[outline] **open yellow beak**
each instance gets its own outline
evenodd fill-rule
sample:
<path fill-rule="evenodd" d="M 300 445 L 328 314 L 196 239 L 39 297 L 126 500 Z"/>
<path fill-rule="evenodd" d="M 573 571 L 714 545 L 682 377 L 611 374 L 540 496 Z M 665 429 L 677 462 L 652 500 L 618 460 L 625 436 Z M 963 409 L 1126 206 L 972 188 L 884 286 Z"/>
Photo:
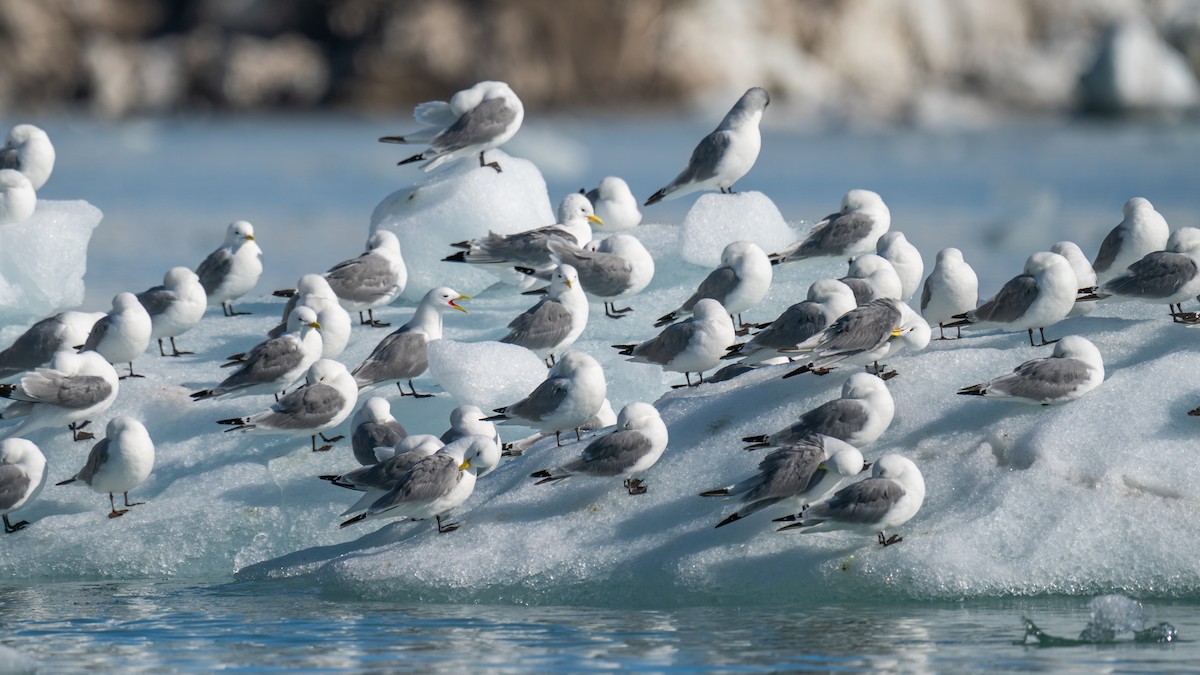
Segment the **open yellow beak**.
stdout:
<path fill-rule="evenodd" d="M 471 299 L 471 296 L 461 295 L 459 297 L 454 299 L 449 302 L 449 305 L 458 310 L 464 313 L 469 313 L 466 309 L 456 304 L 456 300 Z"/>
<path fill-rule="evenodd" d="M 471 465 L 470 462 L 470 458 L 464 460 L 462 464 L 459 465 L 459 470 L 465 470 L 469 469 Z"/>
<path fill-rule="evenodd" d="M 586 217 L 588 221 L 595 224 L 602 225 L 604 224 L 602 219 L 594 215 L 590 215 Z"/>

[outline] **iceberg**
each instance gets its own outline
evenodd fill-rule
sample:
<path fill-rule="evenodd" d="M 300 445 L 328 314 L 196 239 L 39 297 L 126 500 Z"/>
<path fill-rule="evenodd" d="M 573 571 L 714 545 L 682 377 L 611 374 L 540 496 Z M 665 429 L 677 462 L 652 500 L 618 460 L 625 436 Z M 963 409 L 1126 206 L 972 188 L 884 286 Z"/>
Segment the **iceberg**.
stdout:
<path fill-rule="evenodd" d="M 34 215 L 21 222 L 0 226 L 0 325 L 28 324 L 57 310 L 77 306 L 83 299 L 88 245 L 93 231 L 104 217 L 100 210 L 85 201 L 59 201 L 39 200 Z"/>

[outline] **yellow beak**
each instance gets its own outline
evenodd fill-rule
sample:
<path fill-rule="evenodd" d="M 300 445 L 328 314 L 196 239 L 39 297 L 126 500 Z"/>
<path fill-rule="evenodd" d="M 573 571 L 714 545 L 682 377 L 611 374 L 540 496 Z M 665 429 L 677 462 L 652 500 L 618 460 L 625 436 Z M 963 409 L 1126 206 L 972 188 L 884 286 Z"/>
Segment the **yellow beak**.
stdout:
<path fill-rule="evenodd" d="M 317 329 L 318 329 L 322 328 L 319 322 L 313 321 L 315 322 L 309 323 L 310 327 Z"/>
<path fill-rule="evenodd" d="M 466 309 L 456 304 L 456 300 L 471 299 L 471 296 L 461 295 L 459 297 L 454 299 L 449 302 L 449 305 L 460 311 L 464 313 L 469 313 Z"/>
<path fill-rule="evenodd" d="M 251 241 L 255 240 L 255 236 L 252 234 L 248 234 L 245 236 L 245 240 Z"/>
<path fill-rule="evenodd" d="M 894 328 L 890 333 L 892 337 L 899 337 L 901 336 L 906 332 L 901 328 Z"/>
<path fill-rule="evenodd" d="M 603 221 L 598 216 L 592 215 L 587 216 L 587 220 L 595 224 L 604 225 Z"/>
<path fill-rule="evenodd" d="M 568 289 L 572 289 L 573 288 L 573 284 L 572 280 L 568 279 L 564 279 L 566 285 L 567 285 Z"/>
<path fill-rule="evenodd" d="M 469 469 L 471 465 L 470 462 L 470 458 L 464 460 L 462 464 L 459 465 L 459 470 L 465 470 Z"/>

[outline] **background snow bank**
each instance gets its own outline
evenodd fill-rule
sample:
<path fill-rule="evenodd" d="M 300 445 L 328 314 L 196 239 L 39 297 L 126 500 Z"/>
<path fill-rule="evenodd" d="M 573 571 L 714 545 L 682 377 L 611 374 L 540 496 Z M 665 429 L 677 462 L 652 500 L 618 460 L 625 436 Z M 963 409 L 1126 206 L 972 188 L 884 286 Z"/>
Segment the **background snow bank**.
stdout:
<path fill-rule="evenodd" d="M 103 216 L 99 209 L 84 201 L 57 201 L 39 200 L 34 215 L 25 221 L 0 227 L 0 325 L 27 323 L 58 310 L 77 306 L 83 299 L 85 290 L 83 280 L 86 269 L 88 245 L 93 231 L 99 224 Z M 14 336 L 2 335 L 5 345 Z"/>

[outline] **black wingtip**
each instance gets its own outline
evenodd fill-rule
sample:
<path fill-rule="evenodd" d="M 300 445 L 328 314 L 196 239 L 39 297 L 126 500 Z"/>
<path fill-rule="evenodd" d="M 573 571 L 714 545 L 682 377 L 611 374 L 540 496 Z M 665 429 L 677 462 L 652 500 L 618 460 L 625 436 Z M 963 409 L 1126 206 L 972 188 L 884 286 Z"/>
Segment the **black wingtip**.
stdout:
<path fill-rule="evenodd" d="M 229 418 L 222 420 L 218 420 L 217 423 L 223 425 L 238 425 L 245 424 L 245 418 Z"/>
<path fill-rule="evenodd" d="M 970 395 L 981 396 L 985 395 L 985 390 L 982 384 L 974 385 L 961 389 L 956 393 L 959 395 Z"/>
<path fill-rule="evenodd" d="M 806 364 L 783 375 L 781 379 L 785 379 L 806 373 L 811 372 L 812 370 L 811 366 Z"/>
<path fill-rule="evenodd" d="M 400 161 L 396 163 L 398 166 L 412 163 L 420 161 L 424 161 L 425 157 L 423 153 L 421 153 Z"/>
<path fill-rule="evenodd" d="M 728 487 L 711 490 L 699 493 L 699 496 L 706 497 L 728 496 L 730 493 Z"/>
<path fill-rule="evenodd" d="M 655 323 L 653 327 L 662 327 L 671 323 L 675 321 L 678 315 L 674 312 L 671 312 L 658 318 Z"/>
<path fill-rule="evenodd" d="M 77 478 L 73 477 L 66 480 L 59 482 L 55 483 L 56 486 L 62 486 L 67 485 L 71 483 L 76 482 Z"/>
<path fill-rule="evenodd" d="M 540 470 L 535 472 L 534 472 L 529 475 L 530 478 L 547 478 L 551 475 L 548 470 Z"/>
<path fill-rule="evenodd" d="M 390 143 L 403 144 L 407 143 L 404 136 L 385 136 L 379 138 L 378 141 L 382 143 Z"/>
<path fill-rule="evenodd" d="M 195 401 L 203 400 L 214 396 L 212 390 L 200 390 L 189 395 Z"/>
<path fill-rule="evenodd" d="M 297 295 L 297 289 L 280 289 L 272 292 L 272 295 L 276 297 L 285 297 L 289 298 L 293 297 Z"/>
<path fill-rule="evenodd" d="M 743 517 L 735 512 L 717 524 L 714 529 L 719 528 L 736 521 L 741 519 Z"/>
<path fill-rule="evenodd" d="M 806 525 L 802 522 L 797 522 L 795 523 L 778 528 L 777 531 L 781 531 L 780 532 L 792 529 L 800 528 Z"/>
<path fill-rule="evenodd" d="M 649 206 L 658 203 L 662 201 L 666 195 L 666 188 L 664 188 L 659 190 L 647 199 L 643 206 Z"/>
<path fill-rule="evenodd" d="M 486 417 L 481 421 L 489 421 L 494 422 L 509 419 L 505 414 L 501 413 L 496 415 Z"/>
<path fill-rule="evenodd" d="M 633 351 L 637 345 L 635 344 L 620 344 L 618 345 L 610 345 L 614 348 L 619 350 L 619 355 L 625 355 L 629 356 L 633 355 Z"/>
<path fill-rule="evenodd" d="M 351 518 L 345 521 L 340 524 L 340 528 L 344 528 L 348 526 L 364 520 L 368 517 L 366 513 L 362 513 Z"/>
<path fill-rule="evenodd" d="M 459 251 L 443 259 L 443 261 L 454 262 L 467 262 L 465 259 L 466 251 Z"/>
<path fill-rule="evenodd" d="M 769 442 L 759 442 L 745 446 L 744 450 L 748 451 L 752 451 L 764 448 L 772 447 Z"/>

